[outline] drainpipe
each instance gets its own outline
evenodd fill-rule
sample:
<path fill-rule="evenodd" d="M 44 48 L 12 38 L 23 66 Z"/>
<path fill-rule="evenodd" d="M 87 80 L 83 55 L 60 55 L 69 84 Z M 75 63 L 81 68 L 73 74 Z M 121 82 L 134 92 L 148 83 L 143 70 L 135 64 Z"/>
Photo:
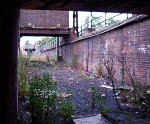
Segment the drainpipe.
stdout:
<path fill-rule="evenodd" d="M 147 85 L 149 85 L 150 83 L 150 67 L 148 67 L 147 72 Z"/>
<path fill-rule="evenodd" d="M 89 69 L 88 70 L 89 66 L 88 68 L 89 64 L 89 46 L 90 48 L 89 44 L 90 45 L 88 40 L 88 53 L 86 59 L 86 69 L 87 73 Z"/>
<path fill-rule="evenodd" d="M 56 56 L 58 62 L 59 60 L 59 37 L 57 37 L 56 40 L 57 44 L 56 49 Z"/>

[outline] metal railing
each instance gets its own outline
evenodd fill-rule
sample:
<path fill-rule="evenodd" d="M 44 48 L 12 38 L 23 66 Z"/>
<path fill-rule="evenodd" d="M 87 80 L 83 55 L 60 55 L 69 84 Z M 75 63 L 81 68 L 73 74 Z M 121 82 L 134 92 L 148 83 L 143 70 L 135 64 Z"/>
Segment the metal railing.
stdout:
<path fill-rule="evenodd" d="M 43 52 L 44 51 L 45 51 L 49 49 L 55 48 L 57 44 L 57 40 L 55 39 L 50 42 L 47 42 L 47 43 L 41 46 Z"/>
<path fill-rule="evenodd" d="M 81 25 L 81 27 L 79 29 L 79 36 L 82 36 L 85 31 L 90 28 L 94 30 L 98 30 L 107 26 L 113 25 L 117 23 L 119 22 L 117 21 L 121 22 L 129 18 L 129 15 L 127 14 L 126 18 L 121 21 L 117 20 L 115 20 L 115 18 L 120 16 L 124 14 L 125 13 L 120 13 L 116 15 L 106 19 L 106 13 L 105 15 L 105 19 L 97 23 L 94 23 L 94 21 L 99 19 L 103 16 L 100 16 L 94 19 L 92 19 L 87 23 L 83 25 Z M 115 22 L 111 23 L 110 22 L 111 20 Z"/>
<path fill-rule="evenodd" d="M 57 46 L 57 38 L 55 38 L 55 39 L 49 42 L 48 41 L 43 45 L 40 46 L 42 50 L 42 51 L 46 51 L 50 49 L 56 48 Z M 60 43 L 61 39 L 59 36 L 59 46 L 61 45 L 61 41 Z"/>

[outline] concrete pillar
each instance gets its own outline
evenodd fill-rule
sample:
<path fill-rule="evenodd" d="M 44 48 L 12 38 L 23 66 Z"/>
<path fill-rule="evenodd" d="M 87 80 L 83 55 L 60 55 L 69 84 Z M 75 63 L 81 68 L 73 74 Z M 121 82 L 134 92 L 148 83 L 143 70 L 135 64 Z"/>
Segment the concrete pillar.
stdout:
<path fill-rule="evenodd" d="M 19 34 L 18 35 L 19 27 L 18 29 L 19 23 L 19 17 L 18 0 L 1 0 L 0 5 L 0 10 L 1 14 L 0 15 L 0 42 L 1 40 L 0 49 L 0 94 L 0 124 L 17 124 L 17 99 L 18 101 L 17 92 L 17 46 Z"/>

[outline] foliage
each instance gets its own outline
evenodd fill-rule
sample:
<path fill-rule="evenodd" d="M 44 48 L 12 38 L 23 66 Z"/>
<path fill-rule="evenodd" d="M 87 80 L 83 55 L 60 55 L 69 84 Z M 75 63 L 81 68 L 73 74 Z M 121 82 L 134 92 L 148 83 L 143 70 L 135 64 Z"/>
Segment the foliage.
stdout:
<path fill-rule="evenodd" d="M 108 114 L 111 110 L 111 108 L 110 107 L 106 105 L 106 98 L 104 93 L 103 95 L 103 93 L 98 91 L 95 86 L 93 86 L 91 87 L 92 93 L 92 105 L 93 109 L 97 104 L 99 107 L 99 111 L 100 109 L 101 114 Z"/>
<path fill-rule="evenodd" d="M 67 101 L 63 99 L 62 100 L 60 104 L 60 113 L 61 117 L 65 120 L 65 122 L 69 124 L 72 120 L 73 110 L 73 106 L 71 101 Z"/>
<path fill-rule="evenodd" d="M 139 82 L 136 76 L 136 75 L 135 71 L 133 67 L 131 68 L 130 69 L 129 63 L 125 60 L 124 56 L 120 57 L 116 55 L 115 56 L 120 63 L 121 65 L 120 74 L 121 72 L 121 79 L 122 85 L 124 85 L 126 81 L 125 78 L 125 73 L 128 76 L 131 83 L 131 85 L 133 89 L 133 90 L 129 92 L 124 89 L 124 93 L 126 93 L 120 97 L 125 97 L 127 98 L 127 102 L 129 102 L 130 103 L 138 106 L 141 112 L 146 113 L 146 115 L 149 115 L 150 111 L 150 87 L 148 86 L 142 86 Z M 130 122 L 130 118 L 129 116 L 129 120 Z M 128 119 L 128 116 L 127 117 Z"/>
<path fill-rule="evenodd" d="M 91 16 L 91 20 L 89 16 L 87 16 L 84 22 L 84 27 L 85 29 L 90 27 L 91 24 L 92 28 L 97 29 L 101 28 L 104 26 L 103 22 L 104 24 L 104 19 L 103 21 L 101 16 L 97 17 L 98 16 Z M 106 23 L 108 26 L 111 25 L 115 24 L 121 21 L 117 20 L 112 19 L 114 18 L 109 18 L 111 19 L 106 20 Z"/>
<path fill-rule="evenodd" d="M 30 61 L 38 61 L 47 62 L 47 56 L 45 55 L 40 54 L 42 55 L 31 55 L 30 57 Z"/>
<path fill-rule="evenodd" d="M 92 18 L 91 17 L 92 21 L 90 20 L 90 17 L 88 16 L 86 18 L 84 22 L 84 28 L 89 28 L 91 23 L 92 22 L 92 26 L 93 28 L 99 28 L 102 27 L 102 24 L 98 22 L 102 22 L 100 21 L 101 20 L 101 16 L 100 17 L 92 16 Z M 90 21 L 91 21 L 91 22 Z"/>
<path fill-rule="evenodd" d="M 115 19 L 111 18 L 107 20 L 106 23 L 108 26 L 111 25 L 115 24 L 121 21 L 117 20 L 113 20 Z"/>
<path fill-rule="evenodd" d="M 150 86 L 144 86 L 139 98 L 139 101 L 136 103 L 134 103 L 140 106 L 140 110 L 144 113 L 145 113 L 146 116 L 150 117 L 149 115 L 150 113 Z"/>
<path fill-rule="evenodd" d="M 73 55 L 71 61 L 71 67 L 72 67 L 76 68 L 78 64 L 78 56 L 77 55 Z"/>
<path fill-rule="evenodd" d="M 34 76 L 30 81 L 30 88 L 29 97 L 30 103 L 32 110 L 32 118 L 34 123 L 51 124 L 55 124 L 58 120 L 58 116 L 61 115 L 59 116 L 65 120 L 63 121 L 70 123 L 68 122 L 72 121 L 73 110 L 73 106 L 71 101 L 66 101 L 62 98 L 59 98 L 57 88 L 57 82 L 52 79 L 51 75 L 47 72 L 46 72 L 41 76 Z"/>
<path fill-rule="evenodd" d="M 19 50 L 18 59 L 18 82 L 19 86 L 18 87 L 19 95 L 20 97 L 24 97 L 28 95 L 29 86 L 28 81 L 28 63 L 30 58 L 29 57 L 28 55 L 27 58 L 23 57 L 22 52 L 21 54 L 21 50 Z"/>
<path fill-rule="evenodd" d="M 140 89 L 138 80 L 137 80 L 134 68 L 133 67 L 131 71 L 131 67 L 130 69 L 129 65 L 125 59 L 126 58 L 122 58 L 123 60 L 120 59 L 120 57 L 116 56 L 117 59 L 120 63 L 122 67 L 121 69 L 122 83 L 126 82 L 125 81 L 125 77 L 124 79 L 125 72 L 127 74 L 130 80 L 131 84 L 133 88 L 133 94 L 134 100 L 138 100 L 138 98 L 140 95 Z"/>
<path fill-rule="evenodd" d="M 43 38 L 35 43 L 35 45 L 41 45 L 39 46 L 45 45 L 51 43 L 54 39 L 55 41 L 55 37 L 43 37 Z"/>
<path fill-rule="evenodd" d="M 114 62 L 113 58 L 109 57 L 111 58 L 109 58 L 106 60 L 105 60 L 104 64 L 106 68 L 108 75 L 109 78 L 111 82 L 113 88 L 113 92 L 116 103 L 119 109 L 122 110 L 120 106 L 120 104 L 116 95 L 116 91 L 114 83 L 114 76 L 115 72 L 114 67 Z"/>
<path fill-rule="evenodd" d="M 25 45 L 32 45 L 29 41 L 28 39 L 25 43 Z"/>
<path fill-rule="evenodd" d="M 96 103 L 101 102 L 99 103 L 103 106 L 105 102 L 105 97 L 103 96 L 102 95 L 100 92 L 99 93 L 95 86 L 92 86 L 91 89 L 92 93 L 92 97 L 93 107 Z"/>
<path fill-rule="evenodd" d="M 47 120 L 49 124 L 54 124 L 55 122 L 56 107 L 55 104 L 57 96 L 56 97 L 57 93 L 56 90 L 57 86 L 57 82 L 53 80 L 52 79 L 50 74 L 48 73 L 44 73 L 42 77 L 36 76 L 33 77 L 30 81 L 30 102 L 33 112 L 32 110 L 32 115 L 33 119 L 36 118 L 36 119 L 32 121 L 36 121 L 45 124 L 43 123 L 48 123 L 46 122 Z"/>

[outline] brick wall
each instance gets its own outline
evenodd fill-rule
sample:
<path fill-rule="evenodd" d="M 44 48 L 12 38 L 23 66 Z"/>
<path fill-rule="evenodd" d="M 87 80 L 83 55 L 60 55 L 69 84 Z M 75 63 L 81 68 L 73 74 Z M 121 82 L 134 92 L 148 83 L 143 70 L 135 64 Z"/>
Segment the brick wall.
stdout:
<path fill-rule="evenodd" d="M 120 73 L 121 65 L 118 61 L 117 57 L 118 57 L 122 60 L 123 57 L 127 62 L 132 73 L 134 72 L 138 79 L 142 84 L 146 84 L 150 85 L 150 19 L 146 18 L 140 18 L 134 17 L 137 19 L 127 21 L 126 23 L 124 22 L 119 25 L 112 27 L 112 30 L 110 30 L 110 27 L 105 30 L 104 30 L 97 32 L 92 33 L 87 36 L 80 37 L 76 40 L 75 40 L 70 44 L 61 46 L 62 52 L 62 56 L 66 63 L 70 65 L 72 57 L 77 55 L 78 68 L 90 71 L 95 73 L 96 71 L 96 67 L 98 63 L 102 63 L 106 58 L 111 57 L 114 59 L 115 75 L 116 80 L 121 80 L 121 75 Z M 129 78 L 125 75 L 127 82 Z"/>
<path fill-rule="evenodd" d="M 48 56 L 50 60 L 56 60 L 56 57 L 57 53 L 55 52 L 57 52 L 55 48 L 53 48 L 49 51 L 46 51 L 41 54 L 44 55 Z"/>
<path fill-rule="evenodd" d="M 47 27 L 45 28 L 54 27 L 69 27 L 69 12 L 67 11 L 60 11 L 44 10 L 25 10 L 21 9 L 20 12 L 20 27 L 24 26 L 27 27 L 25 26 L 30 26 L 30 23 L 32 26 L 39 27 Z"/>

